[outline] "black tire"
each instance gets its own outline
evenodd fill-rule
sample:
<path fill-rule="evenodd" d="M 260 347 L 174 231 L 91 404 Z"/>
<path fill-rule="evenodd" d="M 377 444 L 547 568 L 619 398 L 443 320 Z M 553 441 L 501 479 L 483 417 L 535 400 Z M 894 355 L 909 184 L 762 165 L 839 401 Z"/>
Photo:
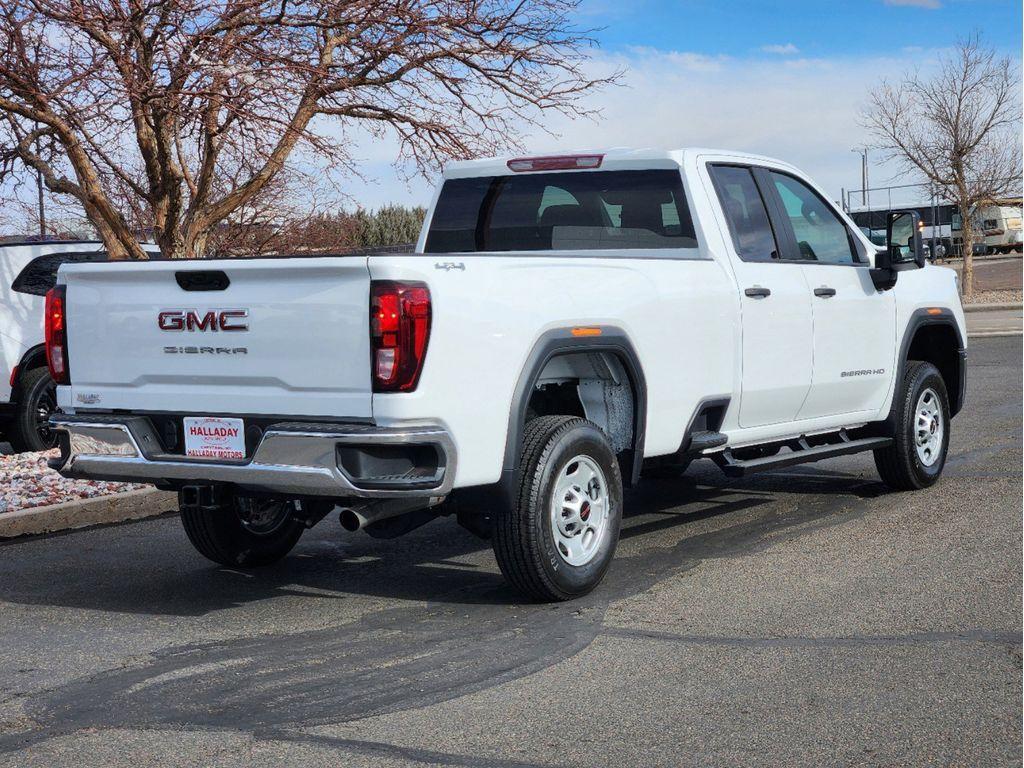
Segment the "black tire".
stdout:
<path fill-rule="evenodd" d="M 51 432 L 46 422 L 51 414 L 56 410 L 56 385 L 50 376 L 47 367 L 31 369 L 23 374 L 18 383 L 15 398 L 17 405 L 15 413 L 10 425 L 8 438 L 15 452 L 44 451 L 56 447 L 57 443 L 56 433 Z"/>
<path fill-rule="evenodd" d="M 529 421 L 525 427 L 515 507 L 499 512 L 494 521 L 492 541 L 499 567 L 506 578 L 517 590 L 539 601 L 563 601 L 582 596 L 596 587 L 604 577 L 613 558 L 621 527 L 622 509 L 622 480 L 618 462 L 609 439 L 596 425 L 581 418 L 569 416 L 544 416 Z M 551 500 L 556 482 L 573 458 L 579 456 L 587 458 L 599 467 L 605 478 L 607 495 L 607 511 L 604 525 L 591 560 L 579 566 L 572 565 L 563 558 L 552 533 Z"/>
<path fill-rule="evenodd" d="M 894 443 L 889 447 L 874 451 L 875 464 L 884 483 L 894 490 L 917 490 L 931 486 L 939 479 L 945 463 L 950 436 L 950 421 L 948 396 L 942 376 L 932 363 L 917 361 L 908 361 L 902 381 L 898 383 L 890 419 L 895 424 Z M 940 448 L 936 453 L 937 458 L 929 465 L 922 461 L 916 448 L 916 408 L 921 395 L 930 389 L 937 395 L 943 433 Z"/>
<path fill-rule="evenodd" d="M 268 565 L 278 561 L 288 554 L 296 544 L 305 529 L 304 523 L 291 515 L 291 502 L 267 501 L 256 503 L 282 505 L 288 509 L 280 511 L 281 517 L 274 526 L 262 531 L 246 525 L 246 505 L 253 500 L 245 500 L 235 497 L 231 503 L 213 510 L 198 510 L 194 508 L 182 508 L 181 520 L 188 538 L 198 552 L 213 562 L 232 567 L 256 567 Z"/>

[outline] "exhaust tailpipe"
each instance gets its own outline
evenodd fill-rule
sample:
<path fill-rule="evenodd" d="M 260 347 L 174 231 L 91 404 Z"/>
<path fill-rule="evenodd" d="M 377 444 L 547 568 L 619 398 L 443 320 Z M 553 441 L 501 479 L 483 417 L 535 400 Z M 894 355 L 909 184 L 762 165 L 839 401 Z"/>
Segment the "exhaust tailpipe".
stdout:
<path fill-rule="evenodd" d="M 352 532 L 356 532 L 381 521 L 432 507 L 443 501 L 443 497 L 430 497 L 428 498 L 389 499 L 378 500 L 342 508 L 339 517 L 340 523 L 345 530 Z"/>

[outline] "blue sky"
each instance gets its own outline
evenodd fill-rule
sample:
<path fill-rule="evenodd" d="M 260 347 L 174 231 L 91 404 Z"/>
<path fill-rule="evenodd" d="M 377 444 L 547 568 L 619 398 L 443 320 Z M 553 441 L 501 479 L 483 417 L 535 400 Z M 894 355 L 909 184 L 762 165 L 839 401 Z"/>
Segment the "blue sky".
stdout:
<path fill-rule="evenodd" d="M 711 55 L 743 56 L 760 54 L 766 46 L 792 46 L 797 50 L 775 55 L 822 56 L 893 53 L 908 47 L 930 48 L 952 42 L 966 30 L 980 29 L 989 43 L 1009 52 L 1020 53 L 1021 3 L 1016 0 L 863 0 L 849 2 L 797 0 L 770 2 L 763 0 L 677 0 L 635 0 L 624 2 L 609 0 L 584 1 L 581 10 L 581 23 L 605 28 L 596 34 L 603 49 L 611 52 L 644 45 L 663 50 L 682 50 Z"/>

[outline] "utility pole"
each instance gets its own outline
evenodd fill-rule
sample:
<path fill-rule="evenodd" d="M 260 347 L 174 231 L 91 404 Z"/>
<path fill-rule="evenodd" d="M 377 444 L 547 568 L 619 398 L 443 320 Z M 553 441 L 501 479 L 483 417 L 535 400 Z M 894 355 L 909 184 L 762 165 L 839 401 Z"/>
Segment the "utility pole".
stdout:
<path fill-rule="evenodd" d="M 851 151 L 860 155 L 861 159 L 862 190 L 862 195 L 861 199 L 862 203 L 865 207 L 870 207 L 869 190 L 868 153 L 869 151 L 867 147 L 857 149 L 852 149 Z"/>
<path fill-rule="evenodd" d="M 41 239 L 46 240 L 46 227 L 44 197 L 44 186 L 41 171 L 37 170 L 37 186 L 38 204 L 39 226 L 39 232 Z M 36 142 L 36 154 L 39 155 L 39 140 L 37 137 Z"/>

